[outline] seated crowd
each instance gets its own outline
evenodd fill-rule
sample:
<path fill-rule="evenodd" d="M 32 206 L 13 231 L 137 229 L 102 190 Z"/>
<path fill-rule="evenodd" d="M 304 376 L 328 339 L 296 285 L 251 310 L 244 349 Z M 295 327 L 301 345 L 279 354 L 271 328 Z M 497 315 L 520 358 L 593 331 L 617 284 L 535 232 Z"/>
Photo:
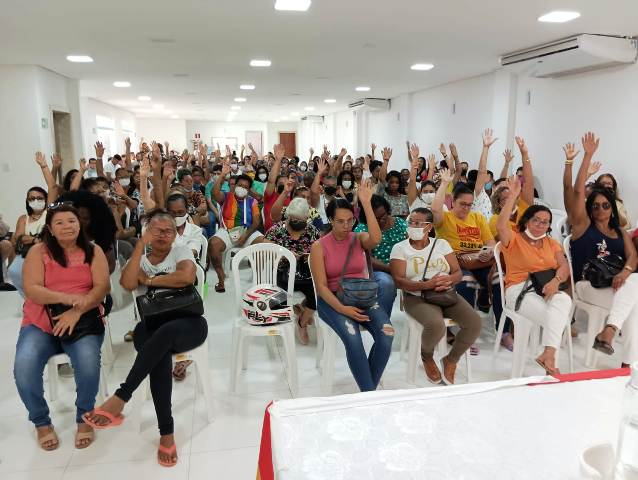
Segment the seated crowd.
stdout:
<path fill-rule="evenodd" d="M 172 467 L 177 461 L 171 405 L 172 379 L 183 380 L 188 363 L 172 365 L 171 354 L 193 349 L 206 341 L 207 320 L 198 315 L 176 318 L 153 330 L 140 321 L 125 338 L 133 341 L 138 356 L 116 393 L 96 408 L 104 317 L 111 309 L 109 277 L 118 268 L 122 288 L 143 293 L 148 288 L 181 288 L 195 284 L 197 267 L 216 272 L 215 293 L 226 291 L 225 255 L 254 244 L 275 243 L 291 251 L 298 262 L 293 273 L 287 261 L 279 264 L 276 284 L 285 289 L 291 274 L 305 300 L 293 306 L 299 342 L 309 344 L 308 328 L 317 314 L 343 342 L 350 371 L 361 391 L 376 390 L 389 358 L 395 332 L 391 317 L 398 296 L 404 312 L 422 325 L 421 356 L 427 381 L 454 385 L 457 364 L 464 353 L 480 354 L 475 343 L 482 329 L 481 313 L 493 312 L 493 328 L 504 332 L 497 341 L 508 350 L 514 350 L 516 333 L 512 319 L 504 318 L 503 305 L 543 328 L 542 348 L 535 361 L 548 374 L 559 373 L 555 355 L 572 323 L 572 298 L 582 298 L 609 311 L 608 320 L 590 347 L 609 355 L 614 353 L 614 339 L 623 331 L 622 366 L 638 360 L 637 231 L 631 231 L 631 214 L 620 198 L 617 181 L 609 172 L 588 183 L 602 165 L 592 161 L 600 141 L 590 132 L 581 139 L 584 156 L 574 181 L 571 169 L 579 152 L 574 144 L 565 145 L 564 185 L 565 231 L 571 232 L 571 265 L 561 242 L 551 237 L 552 211 L 538 196 L 528 147 L 522 138 L 515 137 L 523 166 L 509 177 L 514 155 L 507 149 L 499 179 L 487 170 L 488 154 L 497 139 L 489 129 L 484 132 L 476 170 L 461 160 L 456 145 L 438 147 L 443 159 L 421 157 L 418 145 L 407 145 L 410 169 L 390 169 L 392 149 L 384 148 L 378 161 L 374 143 L 370 153 L 353 159 L 344 148 L 333 156 L 325 145 L 320 156 L 311 149 L 308 161 L 288 156 L 281 144 L 262 157 L 250 145 L 237 156 L 227 145 L 224 153 L 199 144 L 194 153 L 171 151 L 169 144 L 142 142 L 135 154 L 126 138 L 124 154 L 105 159 L 102 143 L 95 143 L 95 156 L 63 174 L 61 157 L 53 155 L 51 167 L 39 151 L 35 158 L 48 189 L 34 186 L 27 190 L 25 212 L 0 244 L 0 252 L 8 264 L 8 279 L 26 301 L 15 357 L 15 382 L 43 450 L 55 450 L 59 443 L 43 393 L 43 371 L 50 356 L 65 352 L 71 359 L 77 386 L 76 448 L 86 448 L 94 441 L 94 430 L 120 425 L 124 406 L 148 375 L 160 433 L 158 463 Z M 617 268 L 605 271 L 609 284 L 592 283 L 588 272 L 602 263 Z M 432 354 L 444 336 L 452 347 L 438 365 Z M 360 335 L 365 328 L 375 341 L 367 355 Z M 97 319 L 90 328 L 74 331 L 80 320 Z M 504 289 L 502 293 L 496 255 L 502 260 Z"/>

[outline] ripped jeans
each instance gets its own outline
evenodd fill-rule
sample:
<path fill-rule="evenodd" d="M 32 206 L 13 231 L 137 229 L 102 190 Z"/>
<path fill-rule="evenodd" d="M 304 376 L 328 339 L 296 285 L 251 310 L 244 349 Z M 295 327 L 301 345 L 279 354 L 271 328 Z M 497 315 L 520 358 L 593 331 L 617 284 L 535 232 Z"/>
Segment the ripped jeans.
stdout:
<path fill-rule="evenodd" d="M 325 301 L 321 297 L 317 297 L 317 310 L 321 319 L 336 332 L 344 344 L 349 367 L 357 384 L 361 391 L 371 391 L 376 390 L 390 355 L 394 332 L 389 317 L 379 303 L 363 312 L 370 320 L 366 322 L 357 322 L 337 312 Z M 359 326 L 369 331 L 375 341 L 367 358 L 363 344 Z"/>

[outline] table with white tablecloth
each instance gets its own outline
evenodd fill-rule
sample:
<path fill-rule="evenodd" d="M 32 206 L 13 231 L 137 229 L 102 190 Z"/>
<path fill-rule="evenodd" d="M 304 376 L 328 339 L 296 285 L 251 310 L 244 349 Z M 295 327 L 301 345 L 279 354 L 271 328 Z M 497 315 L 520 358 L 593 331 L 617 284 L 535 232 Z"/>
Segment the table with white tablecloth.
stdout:
<path fill-rule="evenodd" d="M 370 392 L 332 397 L 292 399 L 275 402 L 269 408 L 270 444 L 274 477 L 283 480 L 455 479 L 535 479 L 579 479 L 579 461 L 582 451 L 593 444 L 616 441 L 621 415 L 622 396 L 628 378 L 621 372 L 599 379 L 559 382 L 551 377 L 536 377 L 449 387 Z"/>

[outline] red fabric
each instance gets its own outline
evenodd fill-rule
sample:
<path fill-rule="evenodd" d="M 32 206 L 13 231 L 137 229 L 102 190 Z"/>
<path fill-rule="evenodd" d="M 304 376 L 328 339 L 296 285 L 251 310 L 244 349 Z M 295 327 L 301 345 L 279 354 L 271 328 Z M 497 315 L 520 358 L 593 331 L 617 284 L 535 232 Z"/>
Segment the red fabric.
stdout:
<path fill-rule="evenodd" d="M 270 424 L 270 418 L 269 409 L 273 402 L 271 402 L 265 409 L 260 446 L 257 477 L 258 480 L 274 480 L 274 469 L 272 461 L 271 433 Z"/>
<path fill-rule="evenodd" d="M 553 376 L 561 383 L 588 380 L 595 380 L 611 378 L 622 376 L 628 376 L 630 373 L 630 368 L 619 368 L 619 369 L 588 371 L 568 374 L 558 374 Z M 542 383 L 538 384 L 530 384 L 530 386 L 541 385 L 550 385 L 553 383 Z"/>
<path fill-rule="evenodd" d="M 632 237 L 633 238 L 638 238 L 638 228 L 635 229 L 637 230 L 634 230 Z"/>
<path fill-rule="evenodd" d="M 264 218 L 264 232 L 268 231 L 272 227 L 273 223 L 271 216 L 271 211 L 274 204 L 279 197 L 279 193 L 275 190 L 271 193 L 264 192 L 263 202 Z M 292 198 L 288 197 L 284 201 L 284 206 L 288 206 Z"/>

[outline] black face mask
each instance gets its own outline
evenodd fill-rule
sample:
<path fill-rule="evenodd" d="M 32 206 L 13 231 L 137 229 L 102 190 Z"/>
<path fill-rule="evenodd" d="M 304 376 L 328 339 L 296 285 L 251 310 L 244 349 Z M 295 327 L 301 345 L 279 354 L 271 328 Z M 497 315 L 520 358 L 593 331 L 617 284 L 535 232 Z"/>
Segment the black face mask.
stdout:
<path fill-rule="evenodd" d="M 307 224 L 307 222 L 302 220 L 295 219 L 291 219 L 287 221 L 291 229 L 295 231 L 301 231 L 305 229 Z"/>
<path fill-rule="evenodd" d="M 335 195 L 337 190 L 335 186 L 325 186 L 324 189 L 325 194 L 331 196 Z"/>
<path fill-rule="evenodd" d="M 278 185 L 277 187 L 277 191 L 280 195 L 284 190 L 285 186 L 282 184 L 283 185 Z"/>
<path fill-rule="evenodd" d="M 462 176 L 466 176 L 468 171 L 467 169 L 463 168 L 462 168 L 461 172 Z"/>

